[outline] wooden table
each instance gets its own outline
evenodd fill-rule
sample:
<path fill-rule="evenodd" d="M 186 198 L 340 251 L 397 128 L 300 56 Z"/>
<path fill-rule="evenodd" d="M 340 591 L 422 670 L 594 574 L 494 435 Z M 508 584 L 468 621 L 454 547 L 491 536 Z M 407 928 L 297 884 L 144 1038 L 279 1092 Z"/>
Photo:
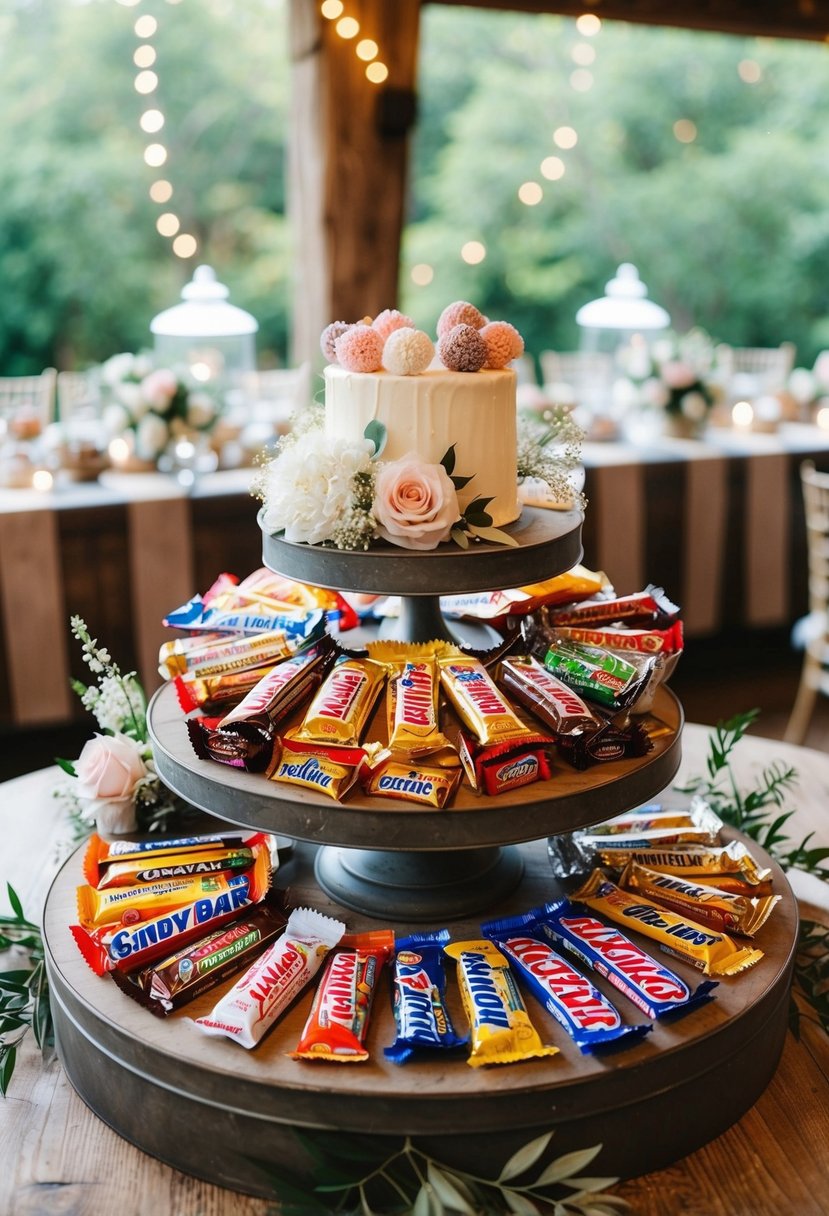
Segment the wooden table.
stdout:
<path fill-rule="evenodd" d="M 156 1212 L 190 1216 L 265 1216 L 278 1210 L 265 1202 L 225 1191 L 185 1176 L 147 1156 L 118 1137 L 84 1107 L 55 1060 L 44 1067 L 30 1038 L 22 1049 L 9 1096 L 0 1105 L 0 1142 L 7 1167 L 0 1175 L 0 1212 L 15 1216 L 32 1216 L 59 1211 L 86 1216 L 135 1216 Z M 616 1187 L 639 1216 L 759 1216 L 829 1216 L 827 1149 L 829 1142 L 829 1037 L 810 1024 L 803 1024 L 800 1042 L 789 1035 L 778 1072 L 756 1105 L 726 1134 L 664 1171 Z M 41 906 L 67 832 L 51 790 L 60 774 L 51 768 L 4 784 L 0 801 L 0 822 L 4 843 L 0 880 L 11 880 L 30 916 Z M 814 829 L 817 843 L 829 841 L 829 757 L 821 753 L 751 736 L 738 744 L 733 767 L 743 787 L 770 761 L 780 759 L 797 767 L 801 782 L 789 805 L 797 807 L 790 834 L 797 839 Z M 806 918 L 829 918 L 829 890 L 816 879 L 788 872 Z M 682 777 L 703 771 L 709 729 L 690 724 L 684 732 Z M 716 1093 L 699 1093 L 701 1104 L 716 1103 Z"/>

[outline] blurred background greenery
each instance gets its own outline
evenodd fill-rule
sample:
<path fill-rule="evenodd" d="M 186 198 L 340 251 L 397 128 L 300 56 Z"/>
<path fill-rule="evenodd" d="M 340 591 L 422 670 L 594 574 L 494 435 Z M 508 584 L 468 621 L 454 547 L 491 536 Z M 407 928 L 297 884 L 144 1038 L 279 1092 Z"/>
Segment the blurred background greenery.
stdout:
<path fill-rule="evenodd" d="M 449 299 L 470 298 L 488 314 L 517 324 L 530 352 L 577 347 L 576 310 L 603 290 L 619 262 L 632 261 L 679 331 L 700 325 L 716 339 L 743 347 L 795 342 L 798 363 L 808 365 L 829 342 L 829 53 L 819 44 L 729 37 L 606 22 L 587 38 L 571 19 L 425 6 L 423 13 L 417 125 L 414 129 L 400 304 L 428 329 Z M 3 0 L 0 4 L 0 367 L 0 376 L 81 367 L 149 344 L 149 319 L 176 300 L 194 265 L 207 261 L 230 288 L 232 301 L 258 317 L 260 363 L 281 364 L 288 358 L 292 264 L 285 182 L 290 87 L 286 0 L 143 0 L 139 7 L 110 0 Z M 178 259 L 155 227 L 163 206 L 151 200 L 148 189 L 160 172 L 174 184 L 173 208 L 199 244 L 193 259 Z M 157 16 L 158 88 L 150 99 L 135 92 L 136 19 L 143 13 Z M 150 105 L 163 110 L 168 162 L 158 172 L 145 165 L 140 116 Z M 540 201 L 522 203 L 518 190 L 528 181 L 540 187 Z M 557 143 L 565 126 L 577 135 L 573 147 Z M 480 245 L 471 264 L 461 253 L 470 241 Z"/>

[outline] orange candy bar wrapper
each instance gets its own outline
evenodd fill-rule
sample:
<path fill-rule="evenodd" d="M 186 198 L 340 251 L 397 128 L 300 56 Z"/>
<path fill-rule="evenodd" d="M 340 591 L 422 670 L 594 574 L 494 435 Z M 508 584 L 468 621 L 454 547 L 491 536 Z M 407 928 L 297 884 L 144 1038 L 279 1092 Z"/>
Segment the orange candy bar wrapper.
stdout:
<path fill-rule="evenodd" d="M 780 899 L 780 895 L 747 897 L 653 870 L 636 862 L 629 862 L 620 878 L 620 886 L 654 901 L 678 914 L 691 916 L 697 922 L 721 932 L 732 932 L 752 938 L 765 922 Z"/>
<path fill-rule="evenodd" d="M 708 975 L 727 976 L 738 974 L 762 959 L 763 952 L 754 948 L 738 947 L 725 933 L 715 932 L 691 919 L 621 889 L 608 879 L 601 869 L 595 869 L 583 886 L 572 894 L 572 901 L 580 901 L 614 922 L 636 930 L 657 942 L 664 951 L 692 965 Z"/>
<path fill-rule="evenodd" d="M 227 879 L 227 888 L 201 897 L 188 905 L 131 926 L 111 925 L 89 929 L 81 925 L 70 925 L 70 930 L 85 960 L 96 974 L 103 975 L 112 970 L 131 972 L 173 952 L 239 916 L 263 899 L 269 888 L 271 879 L 271 865 L 268 850 L 263 848 L 250 871 Z"/>
<path fill-rule="evenodd" d="M 382 967 L 394 951 L 395 939 L 393 929 L 369 931 L 361 934 L 345 935 L 329 957 L 298 1045 L 291 1054 L 294 1059 L 353 1063 L 367 1060 L 369 1056 L 365 1041 L 376 984 Z"/>
<path fill-rule="evenodd" d="M 243 847 L 217 848 L 198 851 L 195 855 L 186 851 L 156 859 L 147 858 L 114 863 L 107 866 L 96 882 L 89 884 L 101 891 L 116 888 L 144 885 L 188 877 L 226 876 L 244 871 L 253 865 L 255 854 L 251 842 Z"/>
<path fill-rule="evenodd" d="M 385 797 L 417 804 L 436 809 L 444 807 L 451 798 L 460 782 L 462 771 L 459 766 L 449 767 L 401 760 L 387 751 L 382 751 L 372 762 L 361 769 L 360 777 L 364 792 L 369 796 Z"/>
<path fill-rule="evenodd" d="M 124 840 L 106 841 L 95 832 L 89 839 L 83 858 L 83 876 L 92 887 L 102 887 L 111 867 L 134 863 L 139 867 L 153 867 L 183 855 L 189 860 L 200 859 L 217 851 L 250 848 L 269 839 L 266 834 L 239 829 L 207 835 L 167 839 L 158 837 L 142 841 Z"/>

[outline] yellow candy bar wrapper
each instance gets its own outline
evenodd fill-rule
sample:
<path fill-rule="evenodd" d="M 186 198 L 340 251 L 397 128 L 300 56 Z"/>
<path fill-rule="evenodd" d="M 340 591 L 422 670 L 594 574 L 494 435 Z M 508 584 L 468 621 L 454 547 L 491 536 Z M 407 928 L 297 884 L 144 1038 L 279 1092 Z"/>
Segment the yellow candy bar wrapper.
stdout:
<path fill-rule="evenodd" d="M 452 746 L 439 728 L 438 714 L 439 680 L 435 655 L 441 643 L 414 644 L 386 641 L 368 643 L 367 648 L 372 659 L 382 664 L 388 672 L 386 695 L 386 710 L 388 746 L 401 759 L 425 756 Z"/>
<path fill-rule="evenodd" d="M 582 887 L 571 895 L 573 901 L 580 901 L 616 923 L 636 930 L 657 942 L 664 951 L 690 964 L 709 975 L 725 976 L 737 974 L 758 962 L 763 956 L 763 952 L 754 948 L 738 947 L 726 934 L 709 931 L 705 926 L 621 889 L 608 879 L 602 869 L 595 869 Z"/>
<path fill-rule="evenodd" d="M 167 915 L 202 899 L 215 899 L 230 892 L 235 884 L 231 883 L 228 875 L 219 874 L 161 881 L 154 883 L 99 890 L 90 886 L 77 887 L 77 907 L 79 922 L 87 931 L 104 926 L 133 925 Z"/>
<path fill-rule="evenodd" d="M 696 805 L 685 808 L 658 810 L 643 810 L 627 812 L 605 822 L 591 826 L 587 835 L 592 836 L 599 836 L 634 833 L 652 829 L 667 829 L 693 827 L 705 829 L 717 836 L 724 824 L 707 804 L 701 801 Z"/>
<path fill-rule="evenodd" d="M 683 878 L 653 870 L 634 861 L 630 861 L 621 875 L 620 887 L 651 899 L 677 913 L 690 916 L 697 922 L 718 931 L 732 932 L 752 938 L 768 917 L 782 896 L 752 897 L 731 893 Z"/>
<path fill-rule="evenodd" d="M 595 858 L 599 865 L 621 870 L 631 859 L 655 869 L 688 877 L 708 876 L 718 874 L 734 874 L 753 885 L 770 880 L 772 872 L 768 867 L 760 867 L 748 849 L 742 842 L 734 840 L 723 846 L 710 846 L 678 843 L 666 848 L 654 847 L 631 847 L 605 846 L 595 850 Z"/>
<path fill-rule="evenodd" d="M 328 752 L 305 752 L 285 749 L 274 761 L 267 773 L 268 779 L 317 791 L 337 800 L 342 800 L 357 778 L 359 766 L 352 762 L 352 754 L 342 761 L 335 759 L 333 753 L 337 750 L 333 748 Z"/>
<path fill-rule="evenodd" d="M 436 809 L 444 807 L 455 791 L 461 779 L 462 771 L 460 767 L 442 767 L 436 764 L 426 765 L 397 758 L 383 751 L 372 766 L 363 768 L 361 777 L 364 792 L 369 796 L 380 796 L 413 803 Z"/>
<path fill-rule="evenodd" d="M 559 1048 L 544 1045 L 532 1024 L 506 958 L 493 943 L 487 940 L 451 942 L 444 947 L 444 952 L 457 961 L 459 985 L 466 1015 L 470 1025 L 472 1047 L 467 1062 L 472 1067 L 517 1062 L 531 1058 L 558 1054 Z"/>
<path fill-rule="evenodd" d="M 526 740 L 535 734 L 520 719 L 513 708 L 504 697 L 480 661 L 472 656 L 460 654 L 439 657 L 440 680 L 446 694 L 464 724 L 475 736 L 478 743 L 483 746 L 505 742 Z"/>
<path fill-rule="evenodd" d="M 753 898 L 769 896 L 773 894 L 773 883 L 770 878 L 753 885 L 738 875 L 705 874 L 705 883 L 707 887 Z M 657 867 L 652 867 L 657 871 L 665 873 L 670 871 L 661 870 Z"/>
<path fill-rule="evenodd" d="M 324 681 L 310 705 L 301 725 L 286 733 L 288 737 L 300 744 L 304 742 L 349 747 L 358 746 L 372 709 L 385 681 L 385 669 L 373 660 L 347 657 L 336 663 Z"/>

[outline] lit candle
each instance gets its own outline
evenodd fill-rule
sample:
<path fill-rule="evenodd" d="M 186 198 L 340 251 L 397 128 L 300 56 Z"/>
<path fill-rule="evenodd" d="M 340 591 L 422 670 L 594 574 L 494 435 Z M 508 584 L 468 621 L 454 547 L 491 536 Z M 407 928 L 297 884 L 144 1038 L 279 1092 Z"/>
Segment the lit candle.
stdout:
<path fill-rule="evenodd" d="M 734 427 L 744 430 L 750 429 L 754 419 L 754 410 L 750 402 L 744 400 L 736 402 L 731 411 L 732 419 L 732 423 Z"/>

